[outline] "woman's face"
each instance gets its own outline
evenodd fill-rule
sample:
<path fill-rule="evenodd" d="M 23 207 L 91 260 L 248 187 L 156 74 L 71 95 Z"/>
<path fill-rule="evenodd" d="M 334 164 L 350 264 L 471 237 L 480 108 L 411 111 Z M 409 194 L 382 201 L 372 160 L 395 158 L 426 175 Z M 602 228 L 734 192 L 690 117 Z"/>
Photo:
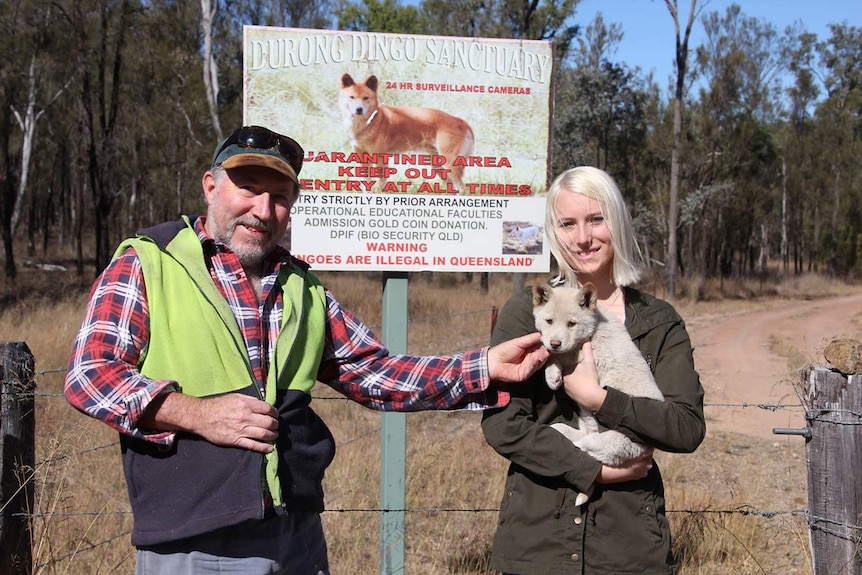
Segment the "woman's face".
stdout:
<path fill-rule="evenodd" d="M 611 234 L 602 211 L 603 206 L 599 201 L 578 193 L 563 191 L 556 197 L 556 210 L 558 222 L 557 236 L 567 262 L 576 272 L 580 283 L 591 281 L 595 283 L 612 281 L 614 252 L 612 247 Z"/>

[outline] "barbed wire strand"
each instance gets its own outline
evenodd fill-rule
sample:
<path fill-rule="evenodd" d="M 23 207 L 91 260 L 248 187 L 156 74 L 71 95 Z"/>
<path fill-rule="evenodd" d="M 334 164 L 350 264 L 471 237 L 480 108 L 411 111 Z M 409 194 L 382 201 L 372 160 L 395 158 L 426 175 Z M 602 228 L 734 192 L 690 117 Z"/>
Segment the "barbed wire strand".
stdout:
<path fill-rule="evenodd" d="M 56 457 L 48 458 L 36 463 L 36 467 L 39 467 L 62 461 L 93 452 L 119 445 L 119 440 L 111 443 L 98 446 L 67 454 L 60 455 Z"/>
<path fill-rule="evenodd" d="M 805 413 L 806 409 L 800 405 L 788 404 L 756 403 L 743 402 L 739 403 L 719 402 L 704 402 L 704 407 L 741 408 L 756 408 L 774 412 L 777 411 L 785 411 Z M 21 392 L 16 395 L 22 397 L 64 397 L 64 393 Z M 312 395 L 312 399 L 323 400 L 352 401 L 348 398 L 343 396 L 330 396 Z M 847 414 L 862 418 L 862 413 L 851 410 L 842 410 L 836 409 L 827 412 L 831 414 Z M 821 417 L 815 416 L 810 419 L 821 421 L 826 421 Z M 458 350 L 446 352 L 444 354 L 451 354 L 458 353 Z M 471 349 L 477 349 L 482 346 L 479 344 Z"/>
<path fill-rule="evenodd" d="M 806 510 L 780 510 L 774 511 L 757 509 L 749 506 L 727 509 L 670 509 L 665 512 L 671 514 L 706 515 L 729 515 L 756 516 L 770 519 L 784 515 L 806 517 L 811 521 L 815 516 L 810 516 Z M 370 507 L 368 508 L 342 508 L 326 509 L 321 513 L 452 513 L 498 513 L 500 508 L 435 507 L 421 508 L 402 508 L 394 509 L 388 508 Z M 11 517 L 29 517 L 33 518 L 99 516 L 116 516 L 131 515 L 132 510 L 117 510 L 115 511 L 85 511 L 41 513 L 12 513 Z M 834 520 L 829 520 L 822 518 L 816 518 L 817 520 L 854 530 L 862 529 L 858 526 Z"/>
<path fill-rule="evenodd" d="M 97 543 L 94 543 L 87 547 L 83 548 L 78 548 L 62 556 L 53 558 L 47 561 L 37 564 L 37 568 L 41 569 L 73 557 L 81 553 L 89 551 L 110 543 L 131 533 L 130 531 L 123 531 L 123 532 Z"/>
<path fill-rule="evenodd" d="M 343 508 L 326 510 L 322 513 L 415 513 L 430 514 L 453 513 L 496 513 L 500 510 L 496 508 L 478 508 L 472 509 L 458 508 L 434 507 L 432 508 L 399 509 L 367 508 Z M 691 510 L 667 510 L 668 514 L 682 513 L 691 514 L 712 514 L 754 516 L 761 516 L 769 519 L 784 515 L 799 516 L 805 517 L 809 514 L 803 510 L 775 511 L 764 511 L 747 506 L 742 508 L 719 510 L 713 509 Z M 131 531 L 122 531 L 117 535 L 75 550 L 59 557 L 55 557 L 37 564 L 39 569 L 67 560 L 79 554 L 94 550 L 129 535 Z M 130 515 L 132 511 L 114 511 L 108 512 L 69 512 L 45 514 L 31 514 L 32 518 L 40 518 L 58 516 L 93 516 Z M 858 543 L 860 538 L 820 526 L 812 524 L 809 517 L 809 526 L 823 532 Z M 859 526 L 851 526 L 833 520 L 817 519 L 858 530 Z M 15 516 L 24 514 L 11 514 Z"/>
<path fill-rule="evenodd" d="M 793 516 L 806 518 L 809 528 L 857 543 L 862 542 L 862 537 L 836 529 L 843 528 L 852 532 L 862 532 L 862 527 L 836 520 L 813 515 L 805 510 L 762 510 L 747 505 L 730 509 L 669 509 L 666 514 L 703 514 L 753 516 L 770 519 L 782 516 Z M 753 408 L 771 411 L 807 412 L 806 420 L 843 425 L 860 425 L 862 422 L 836 421 L 827 417 L 844 414 L 862 419 L 862 413 L 851 410 L 821 410 L 816 414 L 809 413 L 803 406 L 779 403 L 754 403 L 704 402 L 704 408 Z M 379 508 L 345 508 L 327 509 L 322 513 L 401 513 L 424 514 L 457 513 L 499 513 L 499 508 L 428 507 L 422 508 L 389 509 Z M 17 514 L 11 516 L 28 516 L 32 518 L 99 516 L 131 516 L 131 510 L 112 511 L 89 511 Z M 39 569 L 70 558 L 77 554 L 95 549 L 128 535 L 131 531 L 123 531 L 117 535 L 36 565 Z M 488 313 L 493 307 L 412 319 L 407 323 L 421 323 L 456 317 Z M 44 460 L 38 466 L 69 459 L 92 452 L 116 446 L 119 441 Z M 381 427 L 376 427 L 341 443 L 339 448 L 380 432 Z M 63 397 L 64 393 L 22 392 L 21 397 Z M 37 371 L 36 376 L 65 373 L 66 367 Z M 312 399 L 350 401 L 348 397 L 312 396 Z M 444 432 L 447 436 L 456 433 L 465 425 L 461 423 Z M 456 353 L 461 350 L 447 352 Z M 833 527 L 825 527 L 824 523 Z M 482 347 L 484 343 L 475 346 Z"/>

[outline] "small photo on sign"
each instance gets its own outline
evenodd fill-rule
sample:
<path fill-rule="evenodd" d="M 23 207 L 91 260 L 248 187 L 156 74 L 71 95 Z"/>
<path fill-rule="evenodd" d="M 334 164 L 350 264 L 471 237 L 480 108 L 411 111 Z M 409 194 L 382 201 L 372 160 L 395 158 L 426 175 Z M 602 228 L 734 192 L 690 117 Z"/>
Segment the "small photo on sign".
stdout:
<path fill-rule="evenodd" d="M 540 225 L 530 222 L 517 221 L 519 222 L 503 222 L 503 227 L 502 254 L 541 254 L 543 245 L 543 230 Z"/>

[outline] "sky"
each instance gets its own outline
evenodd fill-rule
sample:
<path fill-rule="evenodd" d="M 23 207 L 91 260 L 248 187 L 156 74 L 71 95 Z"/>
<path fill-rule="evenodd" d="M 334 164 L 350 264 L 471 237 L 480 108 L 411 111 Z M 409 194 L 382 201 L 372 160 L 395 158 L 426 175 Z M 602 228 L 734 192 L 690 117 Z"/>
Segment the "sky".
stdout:
<path fill-rule="evenodd" d="M 673 21 L 663 0 L 582 0 L 576 10 L 575 21 L 584 27 L 591 23 L 596 12 L 602 12 L 606 25 L 616 22 L 621 25 L 624 36 L 615 53 L 608 58 L 612 61 L 624 63 L 630 67 L 639 66 L 645 74 L 653 69 L 655 81 L 660 85 L 667 85 L 667 80 L 673 72 L 673 62 L 675 51 L 675 35 Z M 745 16 L 759 18 L 772 24 L 779 32 L 783 32 L 786 27 L 800 21 L 807 31 L 815 33 L 820 41 L 830 37 L 828 24 L 846 21 L 849 26 L 862 27 L 862 0 L 735 0 Z M 717 11 L 723 16 L 733 0 L 699 0 L 705 7 L 701 14 Z M 692 51 L 704 41 L 703 27 L 699 20 L 693 25 L 689 47 Z M 678 0 L 682 32 L 689 15 L 690 0 Z"/>

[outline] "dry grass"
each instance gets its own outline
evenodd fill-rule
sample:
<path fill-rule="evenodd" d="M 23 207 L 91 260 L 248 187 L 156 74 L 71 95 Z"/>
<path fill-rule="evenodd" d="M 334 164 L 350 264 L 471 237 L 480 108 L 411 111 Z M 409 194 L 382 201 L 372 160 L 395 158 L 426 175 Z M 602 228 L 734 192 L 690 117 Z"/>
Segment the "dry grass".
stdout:
<path fill-rule="evenodd" d="M 25 340 L 35 355 L 38 377 L 36 499 L 33 503 L 35 573 L 133 573 L 134 559 L 128 538 L 131 525 L 115 434 L 105 426 L 74 412 L 60 396 L 64 367 L 87 300 L 83 282 L 52 277 L 49 283 L 35 271 L 25 271 L 17 286 L 4 286 L 0 323 L 0 340 Z M 712 433 L 696 454 L 658 456 L 666 480 L 667 498 L 683 575 L 716 574 L 810 573 L 805 520 L 791 512 L 806 509 L 804 442 L 795 437 L 776 442 Z M 483 441 L 477 413 L 420 413 L 408 415 L 406 572 L 417 575 L 446 573 L 475 575 L 489 572 L 487 562 L 506 465 Z M 314 392 L 316 409 L 332 428 L 338 445 L 338 454 L 325 479 L 328 512 L 324 515 L 334 573 L 376 573 L 378 561 L 380 415 L 347 401 L 321 385 Z M 409 284 L 410 353 L 442 353 L 485 344 L 491 330 L 491 306 L 501 306 L 511 291 L 510 275 L 492 274 L 489 294 L 480 292 L 478 273 L 468 285 L 463 274 L 412 274 Z M 680 299 L 678 306 L 685 317 L 730 313 L 767 305 L 786 297 L 809 297 L 842 291 L 841 284 L 805 278 L 772 286 L 767 294 L 751 299 L 752 285 L 725 286 L 699 281 L 695 298 Z M 380 274 L 322 273 L 321 277 L 345 305 L 372 326 L 381 324 Z"/>

